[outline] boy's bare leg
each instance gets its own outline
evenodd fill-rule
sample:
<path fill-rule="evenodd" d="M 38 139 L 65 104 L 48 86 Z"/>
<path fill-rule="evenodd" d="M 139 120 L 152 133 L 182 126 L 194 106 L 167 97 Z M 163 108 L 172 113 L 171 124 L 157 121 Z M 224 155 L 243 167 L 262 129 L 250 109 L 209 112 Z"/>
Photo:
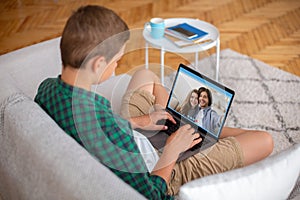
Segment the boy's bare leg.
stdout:
<path fill-rule="evenodd" d="M 247 130 L 235 128 L 224 127 L 224 128 L 221 134 L 221 138 L 232 136 L 235 137 L 241 146 L 244 156 L 244 164 L 247 165 L 251 164 L 263 159 L 264 158 L 271 154 L 273 150 L 273 146 L 274 146 L 272 137 L 269 133 L 262 131 L 251 130 Z"/>
<path fill-rule="evenodd" d="M 151 71 L 146 69 L 142 69 L 134 73 L 130 82 L 128 86 L 127 91 L 145 90 L 149 92 L 155 96 L 155 103 L 156 107 L 161 108 L 165 108 L 169 95 L 167 91 L 161 83 L 159 78 Z"/>
<path fill-rule="evenodd" d="M 223 127 L 220 137 L 220 138 L 224 138 L 232 136 L 237 136 L 241 134 L 245 133 L 246 130 L 245 129 L 235 128 L 227 127 Z"/>
<path fill-rule="evenodd" d="M 271 154 L 273 150 L 273 145 L 274 147 L 272 136 L 266 132 L 260 131 L 246 131 L 246 132 L 235 137 L 237 139 L 241 146 L 243 150 L 245 160 L 244 161 L 245 165 L 248 165 L 256 162 L 261 160 Z"/>

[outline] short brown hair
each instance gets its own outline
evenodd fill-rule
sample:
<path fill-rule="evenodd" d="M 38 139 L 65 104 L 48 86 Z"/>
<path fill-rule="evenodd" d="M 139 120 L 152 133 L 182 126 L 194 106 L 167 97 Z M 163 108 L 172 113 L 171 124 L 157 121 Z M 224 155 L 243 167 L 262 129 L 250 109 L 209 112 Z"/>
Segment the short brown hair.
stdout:
<path fill-rule="evenodd" d="M 98 55 L 104 56 L 108 62 L 119 52 L 121 48 L 129 38 L 129 33 L 127 24 L 114 12 L 112 10 L 99 6 L 93 6 L 89 5 L 89 6 L 80 7 L 77 11 L 73 13 L 67 22 L 63 32 L 60 45 L 62 62 L 64 67 L 68 65 L 74 68 L 80 68 L 87 56 L 92 57 L 91 53 L 93 50 L 93 56 Z M 115 38 L 103 45 L 104 41 L 112 37 Z M 99 44 L 101 44 L 102 48 L 98 48 Z M 119 35 L 118 37 L 114 37 L 115 35 Z"/>

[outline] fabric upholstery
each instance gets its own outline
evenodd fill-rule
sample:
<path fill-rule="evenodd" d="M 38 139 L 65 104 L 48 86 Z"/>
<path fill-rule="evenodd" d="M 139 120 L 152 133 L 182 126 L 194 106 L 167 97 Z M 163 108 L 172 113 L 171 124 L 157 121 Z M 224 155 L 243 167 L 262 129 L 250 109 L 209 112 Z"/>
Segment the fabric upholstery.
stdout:
<path fill-rule="evenodd" d="M 117 177 L 105 167 L 96 160 L 86 151 L 71 138 L 62 131 L 50 117 L 36 104 L 30 99 L 19 94 L 16 94 L 11 96 L 9 101 L 5 101 L 1 106 L 1 135 L 0 144 L 1 148 L 0 155 L 0 191 L 4 199 L 105 199 L 119 199 L 120 195 L 124 199 L 144 199 L 143 197 Z"/>
<path fill-rule="evenodd" d="M 59 46 L 60 38 L 56 38 L 51 40 L 17 50 L 7 54 L 1 55 L 0 62 L 0 79 L 4 79 L 9 80 L 14 84 L 14 86 L 23 92 L 27 95 L 32 98 L 35 96 L 39 83 L 43 80 L 48 77 L 56 77 L 61 70 L 61 66 Z M 9 83 L 5 84 L 9 87 L 10 85 Z"/>
<path fill-rule="evenodd" d="M 300 172 L 300 143 L 287 150 L 280 153 L 274 156 L 272 156 L 262 161 L 247 167 L 212 176 L 205 177 L 188 183 L 181 187 L 180 194 L 181 198 L 186 200 L 199 199 L 200 196 L 204 199 L 245 199 L 243 200 L 252 199 L 260 200 L 271 199 L 287 199 L 293 189 L 298 176 Z"/>

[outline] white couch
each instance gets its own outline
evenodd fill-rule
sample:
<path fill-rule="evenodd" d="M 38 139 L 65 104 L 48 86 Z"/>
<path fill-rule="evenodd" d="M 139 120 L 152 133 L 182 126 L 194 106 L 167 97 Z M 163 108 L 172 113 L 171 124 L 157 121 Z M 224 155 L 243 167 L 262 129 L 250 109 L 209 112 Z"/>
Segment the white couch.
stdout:
<path fill-rule="evenodd" d="M 60 73 L 61 67 L 59 48 L 59 37 L 51 40 L 28 47 L 0 56 L 0 190 L 0 196 L 2 200 L 11 199 L 82 199 L 145 199 L 141 195 L 121 180 L 95 159 L 84 149 L 60 129 L 57 125 L 33 100 L 39 83 L 47 77 L 55 77 Z M 283 152 L 251 166 L 217 175 L 211 176 L 194 181 L 182 186 L 178 198 L 185 199 L 240 199 L 284 199 L 295 196 L 300 190 L 294 187 L 300 171 L 300 148 L 299 144 Z M 114 111 L 119 111 L 120 98 L 128 83 L 130 76 L 123 75 L 112 78 L 101 87 L 97 87 L 97 91 L 112 101 Z"/>

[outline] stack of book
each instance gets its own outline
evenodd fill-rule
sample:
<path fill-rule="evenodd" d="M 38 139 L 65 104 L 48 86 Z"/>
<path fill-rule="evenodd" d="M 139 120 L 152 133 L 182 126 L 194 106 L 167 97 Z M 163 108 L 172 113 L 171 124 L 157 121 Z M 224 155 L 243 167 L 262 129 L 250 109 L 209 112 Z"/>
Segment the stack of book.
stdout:
<path fill-rule="evenodd" d="M 207 37 L 208 33 L 187 23 L 182 23 L 174 26 L 168 27 L 165 30 L 165 37 L 171 41 L 177 46 L 181 48 L 183 47 L 190 46 L 203 43 L 205 42 L 209 42 L 209 40 L 206 40 L 205 37 L 206 35 Z"/>

